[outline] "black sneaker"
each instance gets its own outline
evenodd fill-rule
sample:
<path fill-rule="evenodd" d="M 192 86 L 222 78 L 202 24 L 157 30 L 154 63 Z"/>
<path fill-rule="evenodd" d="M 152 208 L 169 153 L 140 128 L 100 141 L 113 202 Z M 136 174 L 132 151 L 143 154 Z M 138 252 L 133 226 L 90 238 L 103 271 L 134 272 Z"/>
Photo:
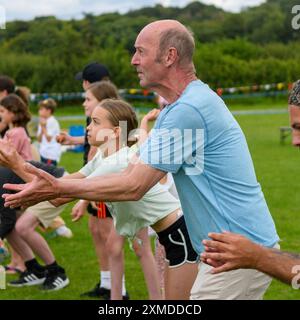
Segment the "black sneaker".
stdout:
<path fill-rule="evenodd" d="M 125 295 L 123 295 L 123 300 L 130 300 L 130 296 L 129 295 L 127 291 Z"/>
<path fill-rule="evenodd" d="M 97 283 L 95 287 L 91 290 L 83 293 L 79 296 L 83 297 L 100 298 L 104 298 L 102 299 L 108 300 L 110 297 L 110 290 L 102 287 L 100 287 L 100 283 L 101 282 Z"/>
<path fill-rule="evenodd" d="M 130 300 L 130 298 L 128 292 L 126 292 L 126 294 L 122 296 L 122 300 Z M 108 297 L 104 298 L 104 300 L 110 300 L 110 294 Z"/>
<path fill-rule="evenodd" d="M 67 286 L 70 282 L 63 268 L 55 268 L 54 270 L 50 270 L 48 269 L 46 274 L 46 278 L 44 282 L 41 287 L 41 290 L 48 291 L 56 291 L 61 289 Z"/>
<path fill-rule="evenodd" d="M 30 271 L 26 271 L 22 273 L 21 274 L 19 278 L 20 279 L 10 281 L 8 284 L 8 286 L 16 287 L 31 286 L 42 284 L 45 281 L 46 277 L 46 272 L 44 271 L 40 272 L 34 271 L 36 272 Z"/>
<path fill-rule="evenodd" d="M 79 296 L 83 297 L 100 298 L 101 298 L 104 300 L 110 300 L 111 290 L 103 287 L 100 287 L 100 282 L 98 282 L 94 288 L 90 291 L 84 293 Z M 129 300 L 130 298 L 128 293 L 126 292 L 125 296 L 123 296 L 123 300 Z"/>

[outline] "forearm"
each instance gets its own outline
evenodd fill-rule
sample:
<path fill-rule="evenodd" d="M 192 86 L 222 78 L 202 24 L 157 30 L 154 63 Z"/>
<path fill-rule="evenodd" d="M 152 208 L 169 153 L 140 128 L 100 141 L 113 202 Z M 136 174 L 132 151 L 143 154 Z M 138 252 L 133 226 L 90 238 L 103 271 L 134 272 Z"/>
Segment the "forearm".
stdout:
<path fill-rule="evenodd" d="M 56 207 L 60 206 L 67 203 L 71 202 L 76 199 L 73 198 L 57 198 L 49 201 Z M 68 179 L 81 179 L 85 178 L 85 176 L 79 172 L 75 172 L 75 173 L 63 176 L 64 177 L 58 178 L 61 179 L 65 180 Z"/>
<path fill-rule="evenodd" d="M 149 126 L 148 125 L 148 120 L 144 118 L 143 118 L 141 122 L 140 127 L 139 134 L 138 145 L 141 145 L 148 137 Z"/>
<path fill-rule="evenodd" d="M 62 180 L 71 179 L 83 179 L 87 177 L 79 172 L 73 172 L 75 173 L 65 175 L 58 179 L 64 179 Z"/>
<path fill-rule="evenodd" d="M 60 180 L 58 183 L 58 190 L 61 197 L 66 198 L 70 198 L 83 199 L 91 201 L 132 201 L 137 200 L 137 190 L 138 186 L 133 183 L 130 180 L 129 176 L 125 174 L 112 174 L 110 175 L 97 177 L 93 178 L 78 180 L 72 179 Z"/>
<path fill-rule="evenodd" d="M 300 267 L 300 255 L 285 252 L 275 249 L 271 249 L 262 247 L 259 261 L 257 264 L 256 268 L 261 271 L 279 280 L 288 284 L 291 284 L 292 280 L 295 276 L 297 271 L 293 272 L 293 268 L 298 265 Z"/>
<path fill-rule="evenodd" d="M 73 145 L 77 145 L 84 144 L 84 136 L 78 137 L 76 137 L 72 136 L 71 139 L 71 144 Z"/>
<path fill-rule="evenodd" d="M 72 202 L 72 201 L 76 199 L 70 198 L 57 198 L 55 199 L 49 200 L 49 201 L 53 206 L 58 207 L 65 204 Z"/>
<path fill-rule="evenodd" d="M 147 118 L 143 118 L 141 121 L 140 125 L 140 129 L 148 133 L 149 131 L 149 127 Z"/>
<path fill-rule="evenodd" d="M 37 141 L 40 143 L 42 140 L 42 135 L 44 134 L 40 133 L 37 137 Z"/>
<path fill-rule="evenodd" d="M 25 182 L 30 182 L 33 180 L 34 176 L 26 171 L 25 170 L 24 166 L 26 163 L 27 162 L 20 157 L 22 156 L 17 155 L 14 162 L 10 167 L 11 170 Z"/>

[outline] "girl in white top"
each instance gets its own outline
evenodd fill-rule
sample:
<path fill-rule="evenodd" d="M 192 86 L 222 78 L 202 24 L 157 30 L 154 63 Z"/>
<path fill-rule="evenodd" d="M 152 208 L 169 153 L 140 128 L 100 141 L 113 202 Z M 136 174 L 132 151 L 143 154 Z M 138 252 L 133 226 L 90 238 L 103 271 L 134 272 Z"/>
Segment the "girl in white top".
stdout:
<path fill-rule="evenodd" d="M 164 244 L 169 262 L 166 274 L 166 299 L 188 299 L 190 290 L 195 279 L 197 271 L 197 255 L 193 250 L 187 233 L 183 217 L 178 218 L 181 214 L 180 202 L 159 184 L 157 184 L 147 192 L 143 198 L 137 201 L 119 202 L 110 203 L 117 232 L 133 239 L 141 228 L 151 226 L 158 233 L 160 241 Z M 96 146 L 100 149 L 94 158 L 76 174 L 76 178 L 90 177 L 120 172 L 126 168 L 134 156 L 136 150 L 136 146 L 131 147 L 125 146 L 131 140 L 128 133 L 133 129 L 137 129 L 137 120 L 133 109 L 126 103 L 120 100 L 112 100 L 108 99 L 102 101 L 94 110 L 92 114 L 92 123 L 87 127 L 89 144 Z M 125 238 L 121 242 L 115 242 L 116 236 L 114 228 L 108 239 L 107 244 L 111 251 L 119 253 L 123 246 Z M 114 293 L 114 279 L 120 277 L 120 269 L 112 262 L 111 266 L 112 278 L 112 299 L 121 297 L 120 293 Z M 139 247 L 143 250 L 144 242 L 136 241 L 134 247 Z M 120 126 L 126 122 L 128 131 Z M 73 219 L 78 220 L 81 216 L 77 215 Z M 149 239 L 146 231 L 146 236 L 143 240 Z M 155 263 L 152 272 L 156 270 Z"/>

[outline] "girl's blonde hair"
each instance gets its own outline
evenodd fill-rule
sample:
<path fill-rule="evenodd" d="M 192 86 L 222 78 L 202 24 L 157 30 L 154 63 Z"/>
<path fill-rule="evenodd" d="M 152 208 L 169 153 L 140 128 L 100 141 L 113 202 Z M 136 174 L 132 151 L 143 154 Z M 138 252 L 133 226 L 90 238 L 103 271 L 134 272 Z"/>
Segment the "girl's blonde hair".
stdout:
<path fill-rule="evenodd" d="M 127 125 L 126 142 L 129 147 L 137 142 L 132 140 L 131 136 L 129 142 L 129 135 L 131 131 L 138 128 L 138 122 L 136 114 L 134 110 L 131 105 L 126 102 L 122 100 L 110 99 L 106 99 L 102 100 L 98 107 L 105 109 L 109 114 L 108 119 L 114 127 L 120 126 L 120 121 L 126 121 Z"/>
<path fill-rule="evenodd" d="M 90 91 L 95 98 L 100 102 L 104 99 L 120 99 L 120 96 L 119 96 L 117 87 L 111 82 L 107 80 L 103 80 L 101 81 L 95 82 L 90 85 L 87 89 L 87 91 Z"/>

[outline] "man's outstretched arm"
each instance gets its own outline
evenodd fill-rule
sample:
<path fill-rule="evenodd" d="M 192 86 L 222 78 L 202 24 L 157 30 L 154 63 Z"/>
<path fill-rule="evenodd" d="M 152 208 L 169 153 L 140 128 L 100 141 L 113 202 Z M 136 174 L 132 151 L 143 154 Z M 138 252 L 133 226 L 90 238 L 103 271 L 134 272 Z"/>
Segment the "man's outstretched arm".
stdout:
<path fill-rule="evenodd" d="M 226 232 L 221 234 L 215 233 L 210 233 L 209 236 L 212 240 L 204 240 L 205 252 L 201 254 L 201 260 L 206 263 L 214 267 L 211 273 L 217 273 L 242 268 L 256 269 L 282 281 L 286 283 L 291 284 L 293 280 L 296 281 L 296 275 L 300 270 L 300 255 L 280 251 L 280 250 L 269 248 L 256 244 L 247 239 L 246 237 L 236 234 Z"/>
<path fill-rule="evenodd" d="M 162 171 L 140 162 L 134 164 L 130 164 L 126 170 L 121 173 L 107 175 L 86 179 L 56 179 L 43 171 L 26 164 L 26 171 L 35 176 L 31 183 L 24 185 L 17 185 L 5 184 L 4 188 L 11 190 L 19 192 L 15 194 L 4 194 L 5 206 L 16 207 L 20 206 L 27 207 L 43 201 L 61 197 L 83 199 L 94 201 L 131 201 L 138 200 L 166 174 Z"/>

